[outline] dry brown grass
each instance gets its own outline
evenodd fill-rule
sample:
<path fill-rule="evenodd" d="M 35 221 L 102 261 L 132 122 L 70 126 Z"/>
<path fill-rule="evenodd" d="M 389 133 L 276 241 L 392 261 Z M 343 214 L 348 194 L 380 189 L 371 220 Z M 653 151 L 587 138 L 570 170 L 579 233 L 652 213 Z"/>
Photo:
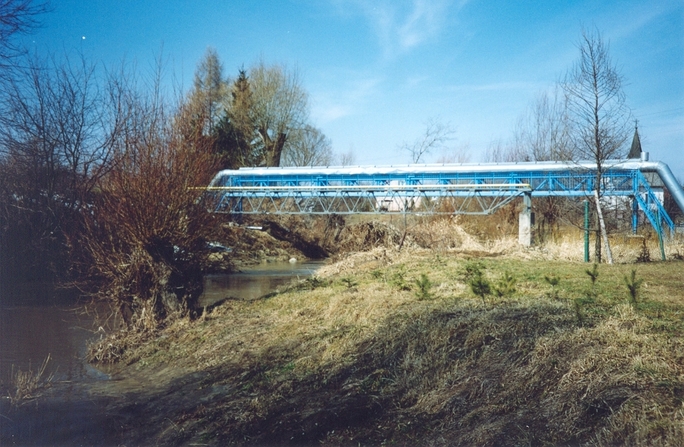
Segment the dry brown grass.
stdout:
<path fill-rule="evenodd" d="M 34 372 L 30 364 L 28 370 L 15 369 L 13 364 L 11 369 L 10 378 L 7 390 L 8 395 L 11 405 L 18 405 L 24 402 L 35 399 L 41 396 L 44 390 L 49 387 L 53 379 L 53 373 L 45 373 L 51 357 L 49 353 L 37 371 Z"/>
<path fill-rule="evenodd" d="M 381 219 L 370 219 L 361 217 L 350 219 L 346 226 L 340 233 L 336 243 L 342 258 L 351 252 L 369 251 L 377 247 L 398 248 L 405 230 L 406 234 L 402 247 L 426 248 L 435 251 L 483 251 L 495 255 L 508 254 L 523 259 L 538 259 L 542 258 L 575 261 L 583 261 L 583 230 L 573 227 L 559 227 L 542 243 L 536 243 L 530 248 L 519 247 L 517 240 L 517 219 L 513 225 L 507 212 L 491 216 L 443 216 L 431 217 L 409 216 L 405 222 L 401 216 L 385 216 Z M 642 249 L 642 242 L 646 241 L 646 246 L 653 260 L 660 260 L 660 251 L 657 238 L 648 228 L 636 235 L 629 232 L 614 233 L 609 235 L 616 262 L 634 262 Z M 679 234 L 672 239 L 666 239 L 665 250 L 667 259 L 680 258 L 684 255 L 684 238 Z M 593 258 L 593 234 L 590 249 Z"/>
<path fill-rule="evenodd" d="M 254 301 L 231 301 L 192 323 L 182 319 L 169 326 L 157 338 L 123 355 L 129 376 L 154 386 L 156 399 L 148 394 L 144 426 L 135 442 L 152 439 L 163 445 L 192 443 L 257 445 L 289 443 L 303 445 L 556 445 L 560 444 L 633 445 L 681 445 L 684 433 L 684 292 L 681 281 L 684 262 L 638 264 L 637 276 L 644 279 L 638 311 L 629 306 L 623 278 L 635 265 L 601 265 L 595 293 L 590 295 L 586 263 L 561 260 L 581 239 L 528 250 L 506 239 L 485 244 L 442 222 L 435 227 L 420 227 L 443 247 L 432 251 L 413 243 L 402 248 L 385 246 L 352 255 L 321 270 L 316 278 L 296 283 L 267 298 Z M 488 279 L 495 282 L 506 270 L 517 279 L 517 292 L 510 298 L 488 298 L 486 305 L 469 291 L 462 276 L 466 263 L 480 260 Z M 423 273 L 432 281 L 431 299 L 417 299 L 410 286 Z M 560 277 L 556 299 L 543 277 L 551 274 Z"/>

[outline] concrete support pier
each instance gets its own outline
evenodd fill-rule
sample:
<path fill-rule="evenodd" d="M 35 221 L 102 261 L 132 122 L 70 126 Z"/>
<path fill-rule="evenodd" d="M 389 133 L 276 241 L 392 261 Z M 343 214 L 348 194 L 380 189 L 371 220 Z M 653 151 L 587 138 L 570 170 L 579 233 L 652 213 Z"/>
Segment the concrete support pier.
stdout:
<path fill-rule="evenodd" d="M 523 208 L 519 216 L 519 244 L 526 246 L 532 246 L 532 236 L 533 216 L 531 204 L 531 194 L 526 192 L 523 196 Z"/>

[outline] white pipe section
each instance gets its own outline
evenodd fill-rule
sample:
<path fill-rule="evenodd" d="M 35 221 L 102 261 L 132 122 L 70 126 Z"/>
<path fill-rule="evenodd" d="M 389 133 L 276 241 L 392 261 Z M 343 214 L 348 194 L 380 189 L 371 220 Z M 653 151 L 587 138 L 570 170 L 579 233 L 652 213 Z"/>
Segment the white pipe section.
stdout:
<path fill-rule="evenodd" d="M 684 213 L 684 191 L 667 164 L 660 162 L 644 162 L 644 164 L 656 164 L 655 170 L 658 174 L 670 193 L 682 212 Z"/>
<path fill-rule="evenodd" d="M 297 167 L 241 168 L 237 170 L 224 170 L 219 172 L 209 186 L 215 186 L 221 177 L 246 175 L 255 176 L 284 175 L 301 175 L 316 176 L 335 175 L 412 174 L 468 173 L 501 172 L 548 172 L 574 170 L 596 170 L 596 163 L 587 161 L 575 162 L 550 162 L 487 163 L 439 164 L 367 166 Z M 646 161 L 633 159 L 629 160 L 608 160 L 603 163 L 603 169 L 634 170 L 640 170 L 644 172 L 654 172 L 658 174 L 682 212 L 684 212 L 684 191 L 672 173 L 668 165 L 663 162 Z"/>

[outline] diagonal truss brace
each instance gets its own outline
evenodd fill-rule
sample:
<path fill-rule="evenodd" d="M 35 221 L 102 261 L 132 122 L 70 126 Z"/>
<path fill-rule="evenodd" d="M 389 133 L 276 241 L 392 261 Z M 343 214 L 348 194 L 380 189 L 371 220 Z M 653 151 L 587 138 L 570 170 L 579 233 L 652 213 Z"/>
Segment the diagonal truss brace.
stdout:
<path fill-rule="evenodd" d="M 216 204 L 214 210 L 219 213 L 256 214 L 374 214 L 382 213 L 399 214 L 490 214 L 531 189 L 529 185 L 523 183 L 511 184 L 500 184 L 366 185 L 326 186 L 272 186 L 210 187 L 206 189 L 214 198 Z"/>

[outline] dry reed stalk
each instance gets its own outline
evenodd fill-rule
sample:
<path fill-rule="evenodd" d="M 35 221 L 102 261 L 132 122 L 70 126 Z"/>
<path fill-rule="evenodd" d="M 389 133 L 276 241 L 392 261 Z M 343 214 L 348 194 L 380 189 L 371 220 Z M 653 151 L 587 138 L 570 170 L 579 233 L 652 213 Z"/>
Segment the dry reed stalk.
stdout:
<path fill-rule="evenodd" d="M 38 371 L 34 372 L 29 364 L 27 372 L 20 369 L 14 370 L 14 364 L 11 369 L 9 392 L 8 392 L 11 405 L 18 405 L 22 402 L 40 397 L 42 391 L 49 386 L 53 379 L 54 373 L 51 373 L 45 376 L 47 366 L 51 358 L 49 353 L 42 363 Z"/>
<path fill-rule="evenodd" d="M 502 233 L 493 234 L 489 239 L 482 240 L 468 233 L 457 216 L 448 219 L 442 218 L 424 219 L 408 229 L 407 241 L 401 251 L 407 250 L 414 253 L 417 248 L 446 253 L 456 252 L 488 255 L 523 260 L 562 260 L 582 263 L 584 256 L 584 244 L 582 231 L 559 232 L 554 238 L 540 245 L 526 247 L 519 245 L 516 237 Z M 388 223 L 371 221 L 349 227 L 346 231 L 344 240 L 341 244 L 340 251 L 334 260 L 343 261 L 323 270 L 337 273 L 350 272 L 361 265 L 376 262 L 378 268 L 391 264 L 395 257 L 401 232 Z M 618 263 L 631 263 L 637 259 L 640 247 L 633 244 L 628 237 L 619 234 L 610 236 L 614 260 Z M 675 259 L 684 257 L 684 238 L 676 237 L 666 243 L 666 255 L 668 259 Z M 647 238 L 648 249 L 654 254 L 659 250 L 656 238 Z M 364 242 L 354 244 L 350 241 L 355 238 Z"/>

